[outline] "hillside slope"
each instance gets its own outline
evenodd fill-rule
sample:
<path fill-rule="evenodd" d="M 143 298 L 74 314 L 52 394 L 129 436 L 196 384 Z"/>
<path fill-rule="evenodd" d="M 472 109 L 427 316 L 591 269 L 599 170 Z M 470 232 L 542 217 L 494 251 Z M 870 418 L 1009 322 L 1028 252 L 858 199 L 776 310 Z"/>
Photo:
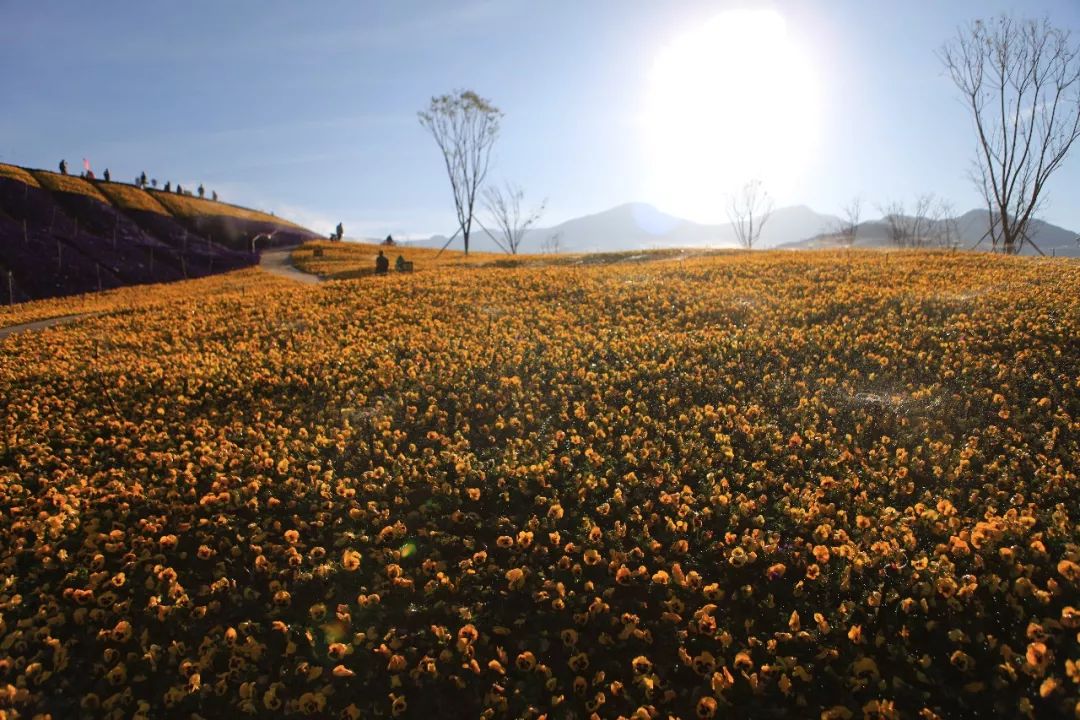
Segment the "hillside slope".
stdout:
<path fill-rule="evenodd" d="M 272 215 L 210 200 L 144 189 L 135 186 L 0 164 L 0 303 L 5 304 L 139 284 L 165 282 L 208 275 L 256 264 L 257 251 L 269 246 L 290 246 L 315 237 L 313 232 Z"/>

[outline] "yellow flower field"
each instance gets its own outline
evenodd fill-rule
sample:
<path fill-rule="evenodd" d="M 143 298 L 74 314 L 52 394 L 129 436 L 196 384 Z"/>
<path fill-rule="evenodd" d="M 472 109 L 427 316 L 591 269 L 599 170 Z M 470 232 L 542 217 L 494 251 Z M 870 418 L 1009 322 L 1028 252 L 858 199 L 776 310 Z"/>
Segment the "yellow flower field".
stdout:
<path fill-rule="evenodd" d="M 350 279 L 366 275 L 373 275 L 375 259 L 379 251 L 383 252 L 391 262 L 390 271 L 395 271 L 394 262 L 399 254 L 407 260 L 414 262 L 414 272 L 425 271 L 436 268 L 489 265 L 498 262 L 506 263 L 508 258 L 504 254 L 482 253 L 473 252 L 466 257 L 462 251 L 448 249 L 440 253 L 438 249 L 415 247 L 404 245 L 387 246 L 364 243 L 324 241 L 307 242 L 292 251 L 292 259 L 295 265 L 302 270 L 329 279 Z"/>
<path fill-rule="evenodd" d="M 291 287 L 291 282 L 277 278 L 257 268 L 249 268 L 224 274 L 175 283 L 122 287 L 106 291 L 0 306 L 0 328 L 52 318 L 88 313 L 124 313 L 165 305 L 195 297 L 214 297 L 252 292 L 264 292 L 275 287 Z"/>
<path fill-rule="evenodd" d="M 0 342 L 0 717 L 421 717 L 589 718 L 1074 716 L 1080 709 L 1080 264 L 960 253 L 850 253 L 752 253 L 634 263 L 506 267 L 481 263 L 305 286 L 250 271 L 169 286 L 160 302 L 113 294 L 106 315 Z"/>
<path fill-rule="evenodd" d="M 473 252 L 466 256 L 461 250 L 418 247 L 400 243 L 392 246 L 354 242 L 338 242 L 324 240 L 308 242 L 292 251 L 292 260 L 298 268 L 326 279 L 353 279 L 366 275 L 373 275 L 375 259 L 380 250 L 391 260 L 390 272 L 395 272 L 394 262 L 399 254 L 406 260 L 414 262 L 414 273 L 436 268 L 459 267 L 509 269 L 575 265 L 602 265 L 631 262 L 636 263 L 648 263 L 667 260 L 683 260 L 728 255 L 739 252 L 728 249 L 679 249 L 601 253 L 570 253 L 509 256 L 503 253 Z M 460 247 L 460 242 L 451 247 Z"/>

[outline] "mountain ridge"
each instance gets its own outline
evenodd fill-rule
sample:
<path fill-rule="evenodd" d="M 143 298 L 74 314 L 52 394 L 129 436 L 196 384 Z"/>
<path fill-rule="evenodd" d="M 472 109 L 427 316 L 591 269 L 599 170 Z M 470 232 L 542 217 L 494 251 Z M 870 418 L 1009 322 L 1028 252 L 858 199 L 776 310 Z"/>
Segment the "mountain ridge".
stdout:
<path fill-rule="evenodd" d="M 703 224 L 667 213 L 648 203 L 637 201 L 620 204 L 598 212 L 586 214 L 546 227 L 532 229 L 525 234 L 519 253 L 551 252 L 550 239 L 558 235 L 560 252 L 607 252 L 689 247 L 735 248 L 739 245 L 731 223 Z M 804 203 L 775 209 L 764 226 L 760 240 L 754 249 L 809 249 L 840 246 L 835 237 L 842 221 L 835 215 L 819 213 Z M 1032 220 L 1032 240 L 1046 255 L 1080 256 L 1080 233 L 1039 220 Z M 989 225 L 987 210 L 973 209 L 950 219 L 956 223 L 958 249 L 989 249 L 988 240 L 976 247 Z M 874 218 L 859 223 L 854 247 L 891 248 L 885 218 Z M 500 252 L 498 245 L 477 228 L 470 237 L 470 251 Z M 428 238 L 409 241 L 405 244 L 423 247 L 442 247 L 450 239 L 444 235 L 434 235 Z M 1038 254 L 1034 247 L 1027 246 L 1022 254 Z M 461 247 L 461 239 L 456 237 L 450 247 Z"/>

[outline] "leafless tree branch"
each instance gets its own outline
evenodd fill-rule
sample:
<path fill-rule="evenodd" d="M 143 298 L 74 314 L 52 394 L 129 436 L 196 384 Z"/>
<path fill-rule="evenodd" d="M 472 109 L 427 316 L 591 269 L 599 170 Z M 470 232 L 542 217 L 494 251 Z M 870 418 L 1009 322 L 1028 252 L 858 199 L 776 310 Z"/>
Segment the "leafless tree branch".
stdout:
<path fill-rule="evenodd" d="M 502 188 L 491 186 L 484 189 L 483 196 L 485 207 L 492 218 L 497 231 L 502 235 L 502 241 L 491 233 L 486 232 L 501 249 L 509 254 L 517 254 L 523 240 L 529 229 L 539 221 L 546 207 L 546 200 L 541 202 L 539 207 L 528 213 L 523 213 L 522 206 L 524 192 L 519 186 L 506 182 Z"/>
<path fill-rule="evenodd" d="M 760 180 L 751 180 L 731 197 L 727 213 L 739 243 L 744 249 L 752 249 L 759 239 L 763 228 L 771 215 L 773 206 L 772 199 L 763 188 Z"/>
<path fill-rule="evenodd" d="M 988 21 L 979 20 L 959 30 L 938 52 L 972 117 L 979 146 L 972 176 L 984 198 L 991 217 L 987 234 L 994 250 L 1017 254 L 1029 242 L 1030 223 L 1041 206 L 1048 180 L 1066 159 L 1075 140 L 1080 136 L 1080 47 L 1071 41 L 1070 31 L 1052 26 L 1048 20 L 1019 20 L 1003 15 Z"/>
<path fill-rule="evenodd" d="M 457 90 L 452 93 L 432 98 L 428 109 L 418 113 L 420 124 L 431 133 L 441 151 L 453 194 L 459 230 L 463 238 L 466 256 L 468 252 L 477 195 L 487 176 L 491 152 L 498 135 L 500 120 L 503 114 L 486 99 L 469 90 Z"/>

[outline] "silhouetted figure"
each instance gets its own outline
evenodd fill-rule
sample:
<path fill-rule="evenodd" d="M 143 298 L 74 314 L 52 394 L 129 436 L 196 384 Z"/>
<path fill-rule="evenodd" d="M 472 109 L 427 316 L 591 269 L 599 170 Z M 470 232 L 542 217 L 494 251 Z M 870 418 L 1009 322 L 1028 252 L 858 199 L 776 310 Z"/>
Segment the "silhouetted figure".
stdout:
<path fill-rule="evenodd" d="M 166 182 L 163 189 L 167 193 L 172 191 L 171 182 L 172 181 L 166 181 Z"/>
<path fill-rule="evenodd" d="M 399 254 L 396 259 L 395 263 L 396 271 L 400 272 L 404 271 L 406 264 L 405 260 L 401 254 Z"/>
<path fill-rule="evenodd" d="M 343 225 L 340 221 L 336 227 L 336 240 L 341 241 L 343 237 Z"/>
<path fill-rule="evenodd" d="M 103 173 L 103 178 L 105 182 L 111 182 L 111 174 L 108 168 L 106 168 Z"/>
<path fill-rule="evenodd" d="M 183 190 L 180 184 L 178 183 L 176 187 L 176 194 L 181 195 L 183 194 Z"/>
<path fill-rule="evenodd" d="M 378 275 L 387 274 L 389 267 L 389 260 L 380 249 L 375 262 L 375 273 Z"/>
<path fill-rule="evenodd" d="M 144 170 L 139 177 L 139 185 L 143 188 L 145 188 L 147 184 L 147 176 Z"/>
<path fill-rule="evenodd" d="M 198 195 L 201 199 L 205 197 L 205 189 L 201 182 L 197 189 Z"/>
<path fill-rule="evenodd" d="M 85 171 L 85 177 L 90 180 L 94 180 L 95 178 L 93 171 L 89 169 Z"/>
<path fill-rule="evenodd" d="M 394 241 L 392 235 L 388 235 L 384 241 L 383 244 L 387 246 L 392 246 L 394 245 Z"/>
<path fill-rule="evenodd" d="M 59 170 L 62 175 L 67 175 L 67 165 L 66 160 L 62 159 L 59 164 Z"/>
<path fill-rule="evenodd" d="M 217 200 L 218 202 L 218 195 L 215 190 L 212 193 L 212 200 L 216 202 Z"/>

